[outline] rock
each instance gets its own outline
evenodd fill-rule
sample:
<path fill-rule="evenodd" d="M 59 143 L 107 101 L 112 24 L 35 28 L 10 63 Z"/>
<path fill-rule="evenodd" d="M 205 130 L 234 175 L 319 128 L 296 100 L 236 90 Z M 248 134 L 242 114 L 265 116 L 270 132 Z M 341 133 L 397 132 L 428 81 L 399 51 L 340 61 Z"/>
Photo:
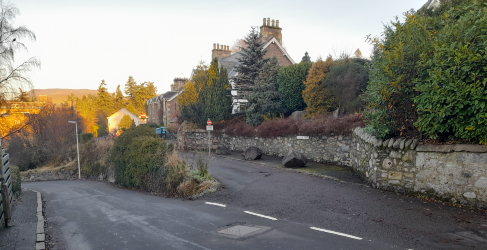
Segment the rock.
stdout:
<path fill-rule="evenodd" d="M 473 152 L 482 153 L 487 152 L 487 146 L 483 145 L 464 144 L 457 144 L 453 145 L 453 151 L 459 152 L 464 151 L 469 152 Z"/>
<path fill-rule="evenodd" d="M 405 140 L 404 138 L 400 140 L 400 144 L 399 147 L 402 151 L 403 150 L 405 146 L 406 138 Z"/>
<path fill-rule="evenodd" d="M 383 140 L 378 140 L 376 146 L 377 147 L 383 146 L 381 145 L 384 143 Z"/>
<path fill-rule="evenodd" d="M 405 147 L 406 149 L 409 148 L 413 141 L 414 140 L 410 139 L 405 142 Z"/>
<path fill-rule="evenodd" d="M 417 139 L 413 139 L 413 141 L 410 147 L 410 149 L 415 149 L 418 144 L 419 140 Z"/>
<path fill-rule="evenodd" d="M 388 147 L 389 141 L 391 140 L 388 139 L 384 141 L 382 146 L 384 147 Z"/>
<path fill-rule="evenodd" d="M 219 155 L 229 155 L 230 153 L 230 149 L 228 147 L 224 146 L 218 146 L 216 149 L 216 154 Z"/>
<path fill-rule="evenodd" d="M 248 149 L 244 151 L 243 156 L 245 160 L 254 160 L 261 159 L 262 155 L 262 151 L 259 148 L 252 146 L 248 148 Z"/>
<path fill-rule="evenodd" d="M 470 199 L 474 199 L 476 198 L 476 194 L 472 192 L 467 192 L 463 194 L 464 197 Z"/>
<path fill-rule="evenodd" d="M 389 148 L 393 146 L 394 142 L 394 138 L 391 138 L 390 137 L 388 146 Z"/>
<path fill-rule="evenodd" d="M 282 163 L 285 167 L 290 168 L 294 168 L 303 167 L 306 165 L 307 161 L 305 157 L 301 154 L 292 150 L 290 150 L 288 154 L 283 158 Z"/>
<path fill-rule="evenodd" d="M 303 119 L 306 114 L 306 111 L 294 111 L 291 115 L 290 117 L 295 120 L 298 119 Z"/>
<path fill-rule="evenodd" d="M 450 152 L 453 150 L 453 146 L 451 145 L 433 145 L 428 144 L 424 145 L 419 145 L 416 150 L 416 151 L 421 152 Z"/>
<path fill-rule="evenodd" d="M 395 142 L 393 144 L 393 148 L 398 149 L 400 145 L 400 142 L 403 140 L 399 138 L 400 139 L 395 140 Z"/>

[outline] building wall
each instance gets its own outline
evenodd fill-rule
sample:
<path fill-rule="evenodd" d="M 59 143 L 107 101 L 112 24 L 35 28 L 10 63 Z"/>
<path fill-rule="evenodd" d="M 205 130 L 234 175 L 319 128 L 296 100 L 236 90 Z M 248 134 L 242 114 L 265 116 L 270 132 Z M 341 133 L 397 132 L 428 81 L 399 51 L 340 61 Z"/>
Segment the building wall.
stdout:
<path fill-rule="evenodd" d="M 117 129 L 118 131 L 118 126 L 120 122 L 120 121 L 124 116 L 125 115 L 129 115 L 134 122 L 137 127 L 139 124 L 139 118 L 127 110 L 125 109 L 121 109 L 108 118 L 108 129 L 109 133 L 116 133 Z"/>
<path fill-rule="evenodd" d="M 281 66 L 285 66 L 293 64 L 292 63 L 283 53 L 275 43 L 271 43 L 266 49 L 267 51 L 265 57 L 268 58 L 277 57 L 278 61 Z"/>

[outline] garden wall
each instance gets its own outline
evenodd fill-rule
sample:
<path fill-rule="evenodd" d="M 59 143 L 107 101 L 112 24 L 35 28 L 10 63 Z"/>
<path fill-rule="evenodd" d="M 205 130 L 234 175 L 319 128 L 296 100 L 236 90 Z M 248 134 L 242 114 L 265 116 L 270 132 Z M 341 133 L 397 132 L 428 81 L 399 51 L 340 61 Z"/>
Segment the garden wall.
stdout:
<path fill-rule="evenodd" d="M 219 145 L 228 147 L 235 151 L 243 151 L 250 146 L 255 146 L 261 149 L 266 155 L 274 155 L 282 157 L 292 149 L 301 153 L 310 160 L 319 162 L 350 166 L 374 187 L 397 192 L 412 193 L 437 197 L 450 202 L 466 204 L 482 207 L 487 207 L 487 147 L 483 145 L 466 145 L 462 144 L 448 145 L 418 145 L 418 140 L 397 138 L 384 141 L 376 139 L 357 127 L 350 136 L 333 135 L 317 137 L 295 136 L 268 138 L 228 136 L 223 133 L 211 132 L 210 146 L 214 150 Z M 179 149 L 202 150 L 208 150 L 208 132 L 203 130 L 181 128 L 178 134 Z"/>

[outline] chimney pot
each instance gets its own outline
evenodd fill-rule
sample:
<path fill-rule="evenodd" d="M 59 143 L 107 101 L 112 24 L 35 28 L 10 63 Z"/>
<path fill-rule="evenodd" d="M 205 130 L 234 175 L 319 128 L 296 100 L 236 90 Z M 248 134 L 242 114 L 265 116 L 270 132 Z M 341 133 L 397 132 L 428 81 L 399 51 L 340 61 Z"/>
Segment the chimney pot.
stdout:
<path fill-rule="evenodd" d="M 270 26 L 270 18 L 267 18 L 267 26 Z"/>
<path fill-rule="evenodd" d="M 263 26 L 267 25 L 266 24 L 266 18 L 263 18 Z"/>
<path fill-rule="evenodd" d="M 279 28 L 279 20 L 276 20 L 276 28 Z"/>
<path fill-rule="evenodd" d="M 272 23 L 272 27 L 275 27 L 275 20 L 273 18 Z"/>
<path fill-rule="evenodd" d="M 220 45 L 218 43 L 217 45 L 217 49 L 220 49 Z"/>
<path fill-rule="evenodd" d="M 216 49 L 216 44 L 214 42 L 213 47 L 213 49 Z"/>

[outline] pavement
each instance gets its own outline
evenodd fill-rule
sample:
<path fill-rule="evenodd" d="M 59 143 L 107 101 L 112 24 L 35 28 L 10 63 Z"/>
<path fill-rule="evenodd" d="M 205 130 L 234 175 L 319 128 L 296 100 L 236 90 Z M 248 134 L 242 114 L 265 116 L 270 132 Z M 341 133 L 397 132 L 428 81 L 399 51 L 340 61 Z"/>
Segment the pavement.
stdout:
<path fill-rule="evenodd" d="M 14 204 L 12 214 L 12 226 L 7 228 L 0 229 L 0 249 L 11 250 L 33 250 L 36 246 L 36 231 L 38 219 L 36 213 L 38 204 L 37 201 L 37 193 L 23 188 L 19 200 Z"/>

